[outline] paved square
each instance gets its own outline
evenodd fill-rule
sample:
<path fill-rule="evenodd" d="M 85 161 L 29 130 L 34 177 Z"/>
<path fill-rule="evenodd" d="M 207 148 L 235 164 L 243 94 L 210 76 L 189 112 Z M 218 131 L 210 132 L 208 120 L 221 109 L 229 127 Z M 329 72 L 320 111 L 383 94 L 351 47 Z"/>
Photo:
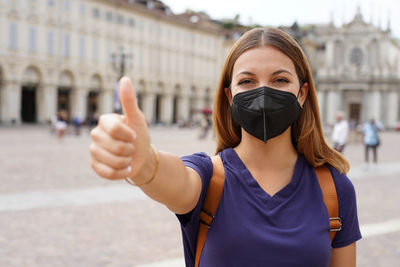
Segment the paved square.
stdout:
<path fill-rule="evenodd" d="M 163 206 L 149 199 L 139 190 L 121 181 L 108 181 L 100 178 L 89 168 L 89 148 L 90 138 L 85 128 L 80 136 L 70 134 L 60 143 L 45 126 L 21 126 L 17 127 L 0 127 L 0 266 L 182 266 L 181 260 L 183 256 L 179 224 L 175 216 Z M 382 134 L 382 145 L 379 149 L 379 164 L 366 170 L 363 165 L 364 148 L 360 142 L 347 145 L 345 153 L 351 163 L 352 168 L 349 175 L 355 186 L 358 200 L 359 218 L 364 238 L 358 244 L 358 266 L 398 266 L 400 259 L 400 189 L 400 132 L 387 132 Z M 158 149 L 181 155 L 202 151 L 213 154 L 216 146 L 210 135 L 206 140 L 198 140 L 199 129 L 184 129 L 151 127 L 152 142 Z"/>

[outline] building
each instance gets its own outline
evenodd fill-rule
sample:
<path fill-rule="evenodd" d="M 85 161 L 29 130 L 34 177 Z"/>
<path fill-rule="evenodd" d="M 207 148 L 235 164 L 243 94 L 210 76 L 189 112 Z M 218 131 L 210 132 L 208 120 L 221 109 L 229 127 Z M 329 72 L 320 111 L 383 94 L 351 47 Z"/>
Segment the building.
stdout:
<path fill-rule="evenodd" d="M 125 69 L 124 73 L 132 78 L 138 97 L 139 105 L 145 114 L 149 122 L 170 124 L 180 120 L 190 120 L 196 115 L 196 111 L 206 108 L 211 108 L 217 82 L 226 51 L 226 43 L 220 32 L 220 27 L 214 23 L 204 14 L 191 13 L 183 15 L 174 15 L 166 5 L 157 0 L 0 0 L 0 120 L 2 124 L 34 122 L 41 123 L 50 121 L 60 109 L 66 110 L 71 120 L 75 117 L 89 118 L 118 109 L 118 104 L 115 99 L 116 82 L 121 74 L 121 68 Z"/>
<path fill-rule="evenodd" d="M 122 72 L 131 77 L 137 92 L 139 105 L 149 122 L 167 124 L 198 119 L 199 111 L 212 108 L 214 94 L 225 57 L 233 43 L 248 27 L 239 24 L 237 20 L 227 21 L 214 21 L 205 14 L 191 11 L 181 14 L 173 14 L 169 8 L 158 0 L 0 0 L 0 122 L 4 124 L 32 122 L 44 123 L 51 120 L 60 109 L 65 109 L 70 117 L 95 118 L 100 114 L 111 112 L 119 109 L 116 93 L 117 82 Z M 352 21 L 337 28 L 331 24 L 282 27 L 300 41 L 310 61 L 316 85 L 323 125 L 329 126 L 333 124 L 337 110 L 343 110 L 350 121 L 360 123 L 371 118 L 381 121 L 387 128 L 393 128 L 400 120 L 400 42 L 392 37 L 389 27 L 384 30 L 364 21 L 359 9 Z"/>
<path fill-rule="evenodd" d="M 365 22 L 359 9 L 352 21 L 339 27 L 335 27 L 332 23 L 327 25 L 319 25 L 306 30 L 301 40 L 311 62 L 317 87 L 317 91 L 323 125 L 333 125 L 335 121 L 335 115 L 338 110 L 344 111 L 348 119 L 354 123 L 361 123 L 372 118 L 381 122 L 388 128 L 394 128 L 396 123 L 400 121 L 400 45 L 399 41 L 393 38 L 389 27 L 385 30 Z"/>

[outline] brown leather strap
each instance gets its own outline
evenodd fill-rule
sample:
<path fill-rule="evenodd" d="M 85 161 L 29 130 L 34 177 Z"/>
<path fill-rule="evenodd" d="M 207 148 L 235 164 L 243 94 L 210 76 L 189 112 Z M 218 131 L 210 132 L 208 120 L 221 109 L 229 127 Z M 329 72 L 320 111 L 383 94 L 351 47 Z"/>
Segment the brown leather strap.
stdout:
<path fill-rule="evenodd" d="M 213 166 L 213 172 L 207 192 L 202 211 L 200 213 L 200 220 L 199 231 L 196 249 L 195 262 L 195 267 L 199 267 L 200 258 L 205 242 L 207 234 L 209 228 L 212 224 L 221 198 L 224 187 L 225 176 L 223 164 L 221 159 L 218 155 L 211 158 Z"/>
<path fill-rule="evenodd" d="M 341 230 L 341 220 L 339 216 L 338 200 L 337 195 L 336 189 L 333 178 L 329 170 L 326 166 L 323 166 L 315 168 L 316 173 L 320 186 L 323 196 L 324 202 L 329 214 L 330 226 L 330 234 L 331 242 L 333 242 L 336 232 Z"/>

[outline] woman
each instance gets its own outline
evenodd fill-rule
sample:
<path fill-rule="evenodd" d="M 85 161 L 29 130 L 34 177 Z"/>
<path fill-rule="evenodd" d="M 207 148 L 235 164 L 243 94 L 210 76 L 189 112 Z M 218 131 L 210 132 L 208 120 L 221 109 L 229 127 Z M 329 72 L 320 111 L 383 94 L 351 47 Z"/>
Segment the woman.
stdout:
<path fill-rule="evenodd" d="M 374 119 L 370 119 L 369 121 L 364 124 L 363 129 L 364 135 L 365 155 L 365 160 L 366 166 L 368 169 L 369 159 L 369 150 L 372 149 L 373 153 L 373 162 L 376 166 L 377 162 L 377 148 L 380 144 L 379 134 L 378 133 L 379 129 Z"/>
<path fill-rule="evenodd" d="M 299 45 L 289 36 L 280 30 L 269 28 L 258 28 L 247 32 L 236 42 L 226 60 L 216 95 L 214 110 L 214 123 L 217 135 L 217 151 L 224 165 L 226 179 L 223 194 L 212 226 L 208 232 L 206 241 L 200 260 L 200 266 L 355 266 L 356 250 L 355 242 L 361 238 L 358 223 L 354 188 L 345 174 L 349 168 L 348 162 L 326 144 L 322 132 L 315 90 L 308 63 Z M 199 223 L 199 215 L 213 170 L 210 158 L 204 152 L 181 158 L 164 152 L 157 152 L 150 144 L 150 138 L 144 117 L 137 106 L 134 92 L 129 79 L 123 78 L 121 82 L 121 101 L 126 115 L 103 115 L 92 133 L 93 141 L 91 145 L 92 167 L 100 176 L 110 179 L 121 179 L 128 177 L 150 197 L 164 204 L 179 217 L 182 229 L 186 264 L 193 267 Z M 328 165 L 334 179 L 339 200 L 339 216 L 343 219 L 342 231 L 338 232 L 332 245 L 329 236 L 327 214 L 313 166 Z"/>

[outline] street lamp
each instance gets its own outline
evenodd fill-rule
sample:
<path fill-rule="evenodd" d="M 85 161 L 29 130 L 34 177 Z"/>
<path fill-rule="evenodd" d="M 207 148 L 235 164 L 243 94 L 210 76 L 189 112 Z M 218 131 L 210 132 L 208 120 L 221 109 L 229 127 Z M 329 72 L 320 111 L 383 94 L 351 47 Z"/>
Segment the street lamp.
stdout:
<path fill-rule="evenodd" d="M 128 67 L 132 67 L 132 64 L 128 64 L 128 63 L 132 63 L 132 61 L 128 61 L 133 59 L 133 55 L 124 53 L 124 49 L 122 46 L 119 48 L 119 52 L 115 53 L 112 53 L 111 57 L 112 61 L 112 68 L 117 72 L 119 76 L 117 81 L 116 82 L 114 94 L 114 112 L 120 113 L 121 115 L 122 111 L 118 93 L 119 81 L 124 75 L 128 65 Z"/>

